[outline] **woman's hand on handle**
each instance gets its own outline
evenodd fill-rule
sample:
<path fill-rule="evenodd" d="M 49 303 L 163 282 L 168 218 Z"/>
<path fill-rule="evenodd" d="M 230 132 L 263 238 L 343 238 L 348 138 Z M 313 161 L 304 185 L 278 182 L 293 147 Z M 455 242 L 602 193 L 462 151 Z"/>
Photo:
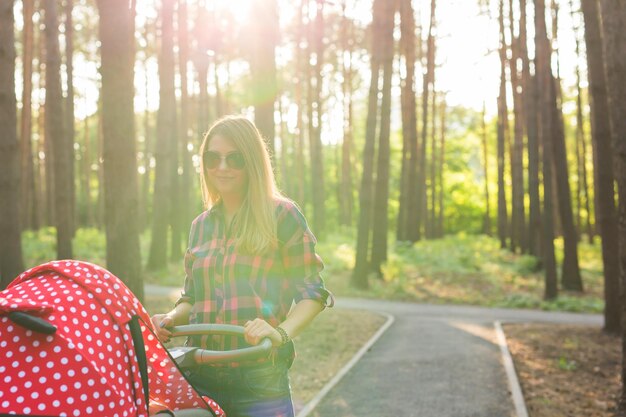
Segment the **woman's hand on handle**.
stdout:
<path fill-rule="evenodd" d="M 171 332 L 167 328 L 174 326 L 174 319 L 168 314 L 156 314 L 151 317 L 152 324 L 154 325 L 157 338 L 163 343 L 168 342 L 171 336 Z"/>
<path fill-rule="evenodd" d="M 244 326 L 244 340 L 251 345 L 257 345 L 265 338 L 269 338 L 271 341 L 273 346 L 280 346 L 282 343 L 282 339 L 280 333 L 273 327 L 263 319 L 258 318 L 251 321 L 246 322 Z"/>
<path fill-rule="evenodd" d="M 167 329 L 175 326 L 187 324 L 189 323 L 189 316 L 192 305 L 186 302 L 182 302 L 175 306 L 175 308 L 166 314 L 156 314 L 150 318 L 156 330 L 156 334 L 159 340 L 164 343 L 170 340 L 171 332 Z"/>

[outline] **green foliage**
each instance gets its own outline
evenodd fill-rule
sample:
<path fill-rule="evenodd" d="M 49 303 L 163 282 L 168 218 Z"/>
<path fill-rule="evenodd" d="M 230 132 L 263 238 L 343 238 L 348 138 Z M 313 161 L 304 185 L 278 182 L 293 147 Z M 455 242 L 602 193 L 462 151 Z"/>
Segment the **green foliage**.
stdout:
<path fill-rule="evenodd" d="M 482 235 L 472 235 L 461 233 L 435 240 L 421 241 L 414 244 L 399 241 L 391 245 L 387 260 L 382 267 L 383 276 L 379 278 L 372 275 L 370 279 L 370 289 L 366 291 L 350 288 L 349 283 L 355 257 L 354 243 L 356 236 L 352 227 L 337 227 L 318 242 L 317 249 L 326 266 L 322 274 L 329 288 L 338 295 L 435 303 L 464 304 L 511 308 L 527 308 L 560 311 L 587 312 L 601 313 L 604 307 L 600 244 L 580 243 L 580 263 L 586 292 L 582 294 L 562 291 L 557 299 L 549 301 L 543 299 L 544 285 L 542 271 L 538 271 L 539 261 L 533 256 L 514 254 L 500 248 L 499 240 Z M 45 228 L 36 232 L 27 231 L 22 234 L 27 268 L 56 259 L 56 238 L 54 228 Z M 75 258 L 105 266 L 105 237 L 103 231 L 93 228 L 77 229 L 74 245 Z M 146 282 L 169 286 L 182 287 L 184 274 L 182 256 L 169 264 L 165 270 L 153 272 L 145 271 L 144 278 Z M 150 232 L 144 232 L 140 241 L 142 254 L 147 255 L 150 241 Z"/>
<path fill-rule="evenodd" d="M 56 259 L 56 229 L 51 227 L 47 227 L 36 231 L 29 230 L 22 233 L 22 244 L 25 261 L 25 267 L 30 268 L 37 265 Z"/>
<path fill-rule="evenodd" d="M 603 311 L 602 277 L 589 266 L 595 266 L 600 254 L 598 245 L 581 245 L 581 267 L 587 292 L 580 294 L 562 291 L 556 300 L 547 301 L 543 299 L 544 289 L 543 273 L 539 269 L 539 260 L 533 256 L 514 254 L 500 248 L 499 240 L 482 235 L 459 234 L 435 240 L 421 241 L 414 244 L 396 243 L 388 255 L 388 260 L 383 266 L 383 280 L 370 276 L 370 291 L 359 291 L 348 286 L 354 251 L 346 238 L 341 245 L 341 256 L 331 252 L 323 254 L 326 262 L 331 265 L 332 273 L 326 274 L 329 288 L 341 295 L 436 303 L 466 304 L 510 308 L 525 308 L 560 311 L 587 312 L 599 313 Z M 334 242 L 340 242 L 342 238 L 338 235 L 333 237 Z"/>
<path fill-rule="evenodd" d="M 47 227 L 36 231 L 25 231 L 22 235 L 22 241 L 24 253 L 25 264 L 28 268 L 57 259 L 56 250 L 56 229 L 52 227 Z M 73 258 L 77 260 L 81 260 L 101 265 L 105 265 L 105 252 L 106 242 L 103 232 L 95 228 L 81 228 L 76 231 L 76 235 L 72 242 L 74 254 Z"/>
<path fill-rule="evenodd" d="M 560 356 L 558 362 L 558 368 L 565 371 L 575 371 L 577 368 L 577 364 L 575 360 L 569 360 L 563 356 Z"/>

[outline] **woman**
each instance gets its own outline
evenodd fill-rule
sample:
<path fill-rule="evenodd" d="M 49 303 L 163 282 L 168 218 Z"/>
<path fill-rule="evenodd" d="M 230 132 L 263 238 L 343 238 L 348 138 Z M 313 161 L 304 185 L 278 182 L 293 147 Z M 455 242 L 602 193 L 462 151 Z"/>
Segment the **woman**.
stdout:
<path fill-rule="evenodd" d="M 271 357 L 261 362 L 201 366 L 190 377 L 192 384 L 202 393 L 211 396 L 223 407 L 229 417 L 294 416 L 288 376 L 288 372 L 295 355 L 291 339 L 299 334 L 332 299 L 319 274 L 324 265 L 315 252 L 315 238 L 309 229 L 305 219 L 294 203 L 282 196 L 276 186 L 267 149 L 256 127 L 244 117 L 230 116 L 217 121 L 205 136 L 201 149 L 201 186 L 207 210 L 193 220 L 185 262 L 186 275 L 183 293 L 171 312 L 152 316 L 160 340 L 165 341 L 171 337 L 167 327 L 191 323 L 222 323 L 245 326 L 244 339 L 249 345 L 255 345 L 265 338 L 270 338 L 274 347 Z M 193 337 L 190 342 L 205 349 L 228 350 L 241 346 L 241 341 L 231 336 Z"/>

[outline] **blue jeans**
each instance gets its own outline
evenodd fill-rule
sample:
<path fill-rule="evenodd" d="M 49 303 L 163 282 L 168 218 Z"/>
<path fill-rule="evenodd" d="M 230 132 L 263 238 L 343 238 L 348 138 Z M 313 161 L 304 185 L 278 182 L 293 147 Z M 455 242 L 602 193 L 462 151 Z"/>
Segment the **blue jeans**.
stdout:
<path fill-rule="evenodd" d="M 294 413 L 288 374 L 289 364 L 281 361 L 274 364 L 270 362 L 253 366 L 235 367 L 200 366 L 189 373 L 188 380 L 200 394 L 207 395 L 217 402 L 224 410 L 228 417 L 293 417 Z"/>

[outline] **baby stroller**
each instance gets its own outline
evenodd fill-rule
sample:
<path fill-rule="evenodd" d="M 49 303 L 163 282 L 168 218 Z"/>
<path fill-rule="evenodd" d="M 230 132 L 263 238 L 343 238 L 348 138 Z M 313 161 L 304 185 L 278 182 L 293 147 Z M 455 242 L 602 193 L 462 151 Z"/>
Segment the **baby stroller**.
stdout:
<path fill-rule="evenodd" d="M 0 295 L 0 414 L 51 416 L 84 416 L 141 417 L 162 414 L 173 416 L 223 417 L 225 413 L 216 402 L 197 393 L 184 377 L 180 367 L 193 367 L 199 363 L 231 361 L 256 358 L 269 352 L 271 345 L 268 340 L 258 346 L 227 352 L 217 352 L 181 347 L 168 352 L 154 336 L 152 324 L 146 311 L 129 289 L 116 277 L 106 270 L 90 263 L 75 261 L 55 261 L 38 266 L 21 274 Z M 192 325 L 173 328 L 176 336 L 199 334 L 242 334 L 242 329 L 235 326 Z"/>

